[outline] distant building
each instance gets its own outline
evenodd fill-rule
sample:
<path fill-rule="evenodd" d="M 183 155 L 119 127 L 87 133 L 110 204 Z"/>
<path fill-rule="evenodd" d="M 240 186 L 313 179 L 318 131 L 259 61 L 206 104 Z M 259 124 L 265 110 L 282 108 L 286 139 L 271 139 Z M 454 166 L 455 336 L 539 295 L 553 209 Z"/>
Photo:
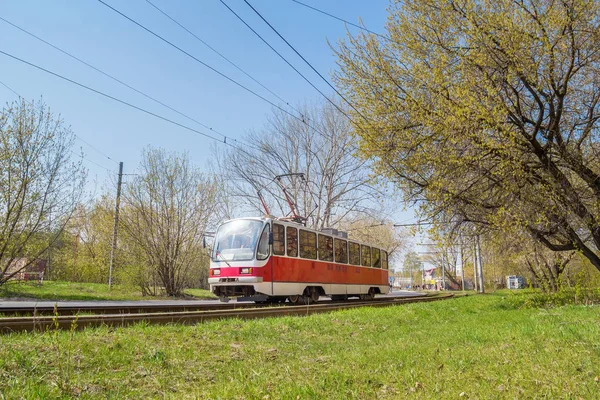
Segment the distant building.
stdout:
<path fill-rule="evenodd" d="M 525 287 L 525 279 L 521 276 L 513 275 L 511 276 L 507 276 L 506 279 L 506 287 L 509 289 L 521 289 Z"/>
<path fill-rule="evenodd" d="M 37 259 L 30 263 L 27 267 L 23 267 L 32 260 L 22 257 L 14 260 L 9 267 L 6 272 L 6 274 L 10 275 L 16 271 L 20 271 L 11 279 L 20 280 L 35 280 L 42 281 L 44 277 L 44 273 L 47 265 L 47 261 L 42 259 Z"/>

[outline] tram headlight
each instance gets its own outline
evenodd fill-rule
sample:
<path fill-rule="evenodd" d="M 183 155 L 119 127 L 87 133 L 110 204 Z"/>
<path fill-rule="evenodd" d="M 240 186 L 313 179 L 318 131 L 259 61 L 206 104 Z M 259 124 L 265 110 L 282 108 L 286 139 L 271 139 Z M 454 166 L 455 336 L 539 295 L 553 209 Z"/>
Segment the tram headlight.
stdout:
<path fill-rule="evenodd" d="M 248 268 L 241 268 L 240 271 L 241 274 L 251 274 L 252 272 L 252 268 L 250 267 L 246 267 Z"/>
<path fill-rule="evenodd" d="M 211 275 L 220 275 L 220 269 L 211 269 Z"/>

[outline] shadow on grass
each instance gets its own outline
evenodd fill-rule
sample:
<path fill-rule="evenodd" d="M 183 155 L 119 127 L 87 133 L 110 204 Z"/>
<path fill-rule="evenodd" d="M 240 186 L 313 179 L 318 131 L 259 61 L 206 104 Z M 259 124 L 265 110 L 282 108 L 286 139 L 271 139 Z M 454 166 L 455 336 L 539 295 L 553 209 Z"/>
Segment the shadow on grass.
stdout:
<path fill-rule="evenodd" d="M 9 299 L 27 300 L 74 301 L 126 301 L 178 299 L 187 300 L 216 299 L 216 297 L 206 290 L 195 289 L 187 290 L 181 297 L 157 296 L 143 296 L 140 290 L 134 287 L 122 287 L 118 286 L 109 291 L 107 285 L 100 284 L 86 283 L 54 282 L 35 283 L 25 282 L 11 282 L 0 287 L 0 298 Z"/>

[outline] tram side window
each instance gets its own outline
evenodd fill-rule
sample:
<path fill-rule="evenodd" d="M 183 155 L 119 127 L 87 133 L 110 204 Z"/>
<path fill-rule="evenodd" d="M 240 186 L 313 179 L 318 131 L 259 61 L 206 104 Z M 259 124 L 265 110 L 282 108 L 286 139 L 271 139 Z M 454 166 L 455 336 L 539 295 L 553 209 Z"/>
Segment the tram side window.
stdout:
<path fill-rule="evenodd" d="M 369 246 L 361 245 L 361 265 L 366 267 L 370 267 L 371 265 L 371 253 L 370 248 Z"/>
<path fill-rule="evenodd" d="M 257 251 L 257 260 L 264 260 L 268 258 L 269 254 L 269 227 L 267 224 L 263 230 L 263 231 L 259 240 Z"/>
<path fill-rule="evenodd" d="M 284 226 L 279 224 L 273 224 L 273 255 L 285 255 L 285 235 Z"/>
<path fill-rule="evenodd" d="M 332 237 L 319 234 L 318 237 L 318 256 L 320 260 L 325 261 L 333 261 L 333 239 Z"/>
<path fill-rule="evenodd" d="M 360 265 L 360 246 L 359 244 L 350 242 L 349 245 L 349 258 L 350 264 L 356 265 Z"/>
<path fill-rule="evenodd" d="M 299 246 L 300 248 L 300 257 L 304 258 L 313 259 L 317 259 L 317 235 L 316 233 L 303 230 L 300 230 L 299 238 L 300 240 Z"/>
<path fill-rule="evenodd" d="M 290 257 L 297 257 L 298 255 L 298 241 L 297 243 L 298 230 L 295 228 L 291 227 L 287 227 L 286 229 L 287 237 L 287 255 Z"/>
<path fill-rule="evenodd" d="M 376 248 L 372 248 L 372 266 L 375 268 L 381 268 L 380 250 Z"/>
<path fill-rule="evenodd" d="M 340 263 L 344 263 L 344 264 L 348 262 L 347 243 L 345 240 L 338 239 L 334 239 L 335 262 Z"/>
<path fill-rule="evenodd" d="M 388 268 L 388 256 L 387 252 L 382 250 L 381 252 L 382 264 L 382 268 L 387 270 Z"/>

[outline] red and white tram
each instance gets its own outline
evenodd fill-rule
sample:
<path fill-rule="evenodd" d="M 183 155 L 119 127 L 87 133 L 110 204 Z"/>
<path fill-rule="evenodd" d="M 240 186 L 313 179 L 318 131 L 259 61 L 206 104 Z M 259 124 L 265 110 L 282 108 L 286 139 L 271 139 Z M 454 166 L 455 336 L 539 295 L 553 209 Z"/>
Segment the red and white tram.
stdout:
<path fill-rule="evenodd" d="M 316 302 L 320 296 L 329 296 L 334 300 L 342 300 L 353 296 L 371 300 L 377 294 L 388 293 L 388 255 L 384 250 L 346 238 L 332 230 L 327 233 L 307 228 L 300 224 L 269 217 L 233 219 L 225 222 L 217 230 L 212 251 L 209 281 L 211 291 L 225 302 L 231 297 L 259 302 L 283 302 L 287 299 L 293 304 Z"/>

